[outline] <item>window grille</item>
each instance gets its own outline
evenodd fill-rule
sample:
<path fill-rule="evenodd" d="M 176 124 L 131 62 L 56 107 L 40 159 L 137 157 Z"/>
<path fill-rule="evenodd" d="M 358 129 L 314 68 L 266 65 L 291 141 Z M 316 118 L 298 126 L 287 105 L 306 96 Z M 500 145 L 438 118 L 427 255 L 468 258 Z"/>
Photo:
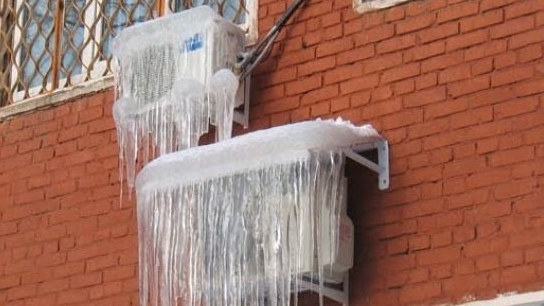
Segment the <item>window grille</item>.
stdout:
<path fill-rule="evenodd" d="M 249 26 L 249 15 L 245 0 L 47 0 L 0 0 L 0 107 L 59 89 L 65 88 L 111 74 L 111 48 L 113 38 L 124 28 L 166 14 L 201 5 L 209 5 L 226 18 L 248 30 Z"/>

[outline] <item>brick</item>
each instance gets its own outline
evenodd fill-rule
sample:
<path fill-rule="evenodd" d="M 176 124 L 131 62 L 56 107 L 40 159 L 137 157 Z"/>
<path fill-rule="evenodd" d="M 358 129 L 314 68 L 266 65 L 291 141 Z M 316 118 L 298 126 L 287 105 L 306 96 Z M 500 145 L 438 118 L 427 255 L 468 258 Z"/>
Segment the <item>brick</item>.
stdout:
<path fill-rule="evenodd" d="M 333 113 L 343 110 L 348 109 L 350 105 L 350 98 L 348 97 L 340 97 L 342 98 L 337 98 L 333 100 L 330 101 L 330 108 Z"/>
<path fill-rule="evenodd" d="M 420 67 L 419 63 L 412 63 L 414 64 L 409 64 L 384 71 L 381 78 L 382 83 L 388 83 L 397 81 L 418 75 L 420 74 Z"/>
<path fill-rule="evenodd" d="M 268 74 L 259 78 L 259 84 L 261 88 L 273 86 L 279 84 L 284 83 L 295 80 L 297 77 L 297 67 L 287 67 L 285 68 L 279 69 L 273 74 Z"/>
<path fill-rule="evenodd" d="M 354 64 L 337 67 L 324 73 L 323 79 L 324 81 L 324 85 L 327 85 L 343 81 L 357 77 L 362 76 L 363 73 L 361 63 L 356 63 Z"/>
<path fill-rule="evenodd" d="M 523 63 L 535 60 L 540 58 L 543 56 L 542 51 L 542 46 L 538 45 L 530 45 L 519 50 L 518 53 L 518 58 L 520 63 Z"/>
<path fill-rule="evenodd" d="M 470 65 L 466 64 L 456 66 L 448 68 L 447 68 L 439 73 L 439 83 L 442 84 L 467 79 L 471 77 L 471 69 Z"/>
<path fill-rule="evenodd" d="M 322 102 L 312 105 L 310 108 L 310 112 L 312 117 L 317 117 L 322 116 L 331 112 L 331 106 L 329 101 L 324 101 L 326 102 Z"/>
<path fill-rule="evenodd" d="M 315 48 L 311 47 L 313 48 L 308 48 L 297 51 L 294 51 L 286 53 L 278 60 L 278 68 L 290 66 L 307 62 L 314 59 L 316 55 Z"/>
<path fill-rule="evenodd" d="M 428 44 L 417 46 L 404 52 L 404 62 L 416 61 L 425 59 L 439 55 L 444 54 L 445 50 L 445 41 L 439 41 L 433 42 Z"/>
<path fill-rule="evenodd" d="M 419 90 L 429 88 L 437 85 L 438 83 L 438 76 L 436 72 L 431 72 L 433 73 L 428 73 L 420 76 L 415 79 L 416 89 Z"/>
<path fill-rule="evenodd" d="M 502 22 L 504 18 L 503 10 L 498 9 L 483 13 L 483 14 L 467 18 L 462 19 L 460 22 L 460 29 L 462 33 L 468 32 L 479 29 L 488 27 Z"/>
<path fill-rule="evenodd" d="M 525 262 L 530 263 L 538 261 L 542 261 L 542 260 L 544 257 L 544 248 L 542 247 L 535 247 L 537 248 L 533 248 L 526 250 L 525 249 L 525 254 L 524 259 L 525 257 Z"/>
<path fill-rule="evenodd" d="M 135 266 L 131 265 L 127 265 L 129 266 L 120 266 L 111 268 L 104 270 L 104 282 L 108 282 L 129 278 L 134 277 L 135 273 Z"/>
<path fill-rule="evenodd" d="M 363 65 L 363 69 L 366 74 L 378 71 L 385 70 L 397 66 L 401 64 L 403 60 L 402 58 L 402 54 L 398 53 L 392 53 L 394 54 L 389 54 L 365 61 Z"/>
<path fill-rule="evenodd" d="M 471 71 L 473 76 L 477 76 L 483 74 L 491 72 L 493 69 L 493 59 L 491 58 L 483 58 L 485 59 L 478 60 L 472 63 L 471 67 Z"/>
<path fill-rule="evenodd" d="M 390 39 L 381 42 L 376 45 L 376 52 L 379 54 L 388 53 L 400 50 L 409 48 L 416 45 L 416 36 L 411 34 L 400 36 L 396 36 Z"/>
<path fill-rule="evenodd" d="M 410 110 L 406 110 L 395 114 L 386 115 L 383 119 L 383 125 L 384 129 L 392 129 L 413 124 L 413 123 L 422 122 L 423 120 L 423 112 L 418 109 L 414 109 Z"/>
<path fill-rule="evenodd" d="M 515 250 L 513 251 L 509 251 L 502 254 L 501 255 L 500 262 L 501 260 L 501 265 L 506 267 L 519 265 L 523 263 L 523 252 L 519 250 Z"/>
<path fill-rule="evenodd" d="M 321 23 L 323 27 L 327 27 L 341 23 L 342 17 L 340 12 L 332 12 L 332 13 L 322 16 L 321 17 Z M 283 7 L 276 12 L 278 13 L 283 13 L 285 9 L 285 7 Z"/>
<path fill-rule="evenodd" d="M 499 25 L 494 26 L 490 28 L 490 35 L 492 39 L 495 39 L 513 35 L 519 33 L 524 32 L 534 27 L 534 19 L 531 15 L 527 17 L 523 17 L 512 20 L 507 21 Z"/>
<path fill-rule="evenodd" d="M 509 48 L 511 49 L 515 49 L 523 47 L 530 44 L 539 42 L 543 41 L 544 33 L 544 28 L 540 28 L 533 30 L 514 35 L 510 38 L 509 43 Z"/>
<path fill-rule="evenodd" d="M 322 86 L 322 78 L 320 75 L 316 75 L 305 78 L 289 83 L 287 83 L 286 88 L 286 94 L 289 96 L 307 92 L 311 90 L 316 89 Z"/>
<path fill-rule="evenodd" d="M 102 282 L 102 273 L 100 272 L 94 272 L 96 273 L 84 274 L 76 275 L 71 277 L 70 280 L 70 287 L 73 288 L 79 288 L 86 287 L 99 284 Z"/>
<path fill-rule="evenodd" d="M 323 32 L 319 31 L 313 31 L 315 32 L 310 32 L 305 34 L 302 38 L 302 43 L 304 47 L 311 47 L 316 45 L 320 43 L 323 39 Z M 297 50 L 293 50 L 291 51 L 295 51 Z"/>
<path fill-rule="evenodd" d="M 463 54 L 460 52 L 451 53 L 435 57 L 425 60 L 421 62 L 421 69 L 422 73 L 426 73 L 432 71 L 438 70 L 458 64 L 463 63 Z"/>
<path fill-rule="evenodd" d="M 488 39 L 488 31 L 484 29 L 476 31 L 451 37 L 446 40 L 446 47 L 447 51 L 452 51 L 469 47 L 480 44 L 484 42 Z"/>
<path fill-rule="evenodd" d="M 451 116 L 451 128 L 456 129 L 479 124 L 492 121 L 494 117 L 493 114 L 493 109 L 490 107 L 482 107 L 477 109 L 472 109 L 468 111 L 462 113 L 458 113 Z"/>
<path fill-rule="evenodd" d="M 515 18 L 524 15 L 530 14 L 540 10 L 544 9 L 544 5 L 542 1 L 534 0 L 530 0 L 528 1 L 521 1 L 505 7 L 505 18 L 508 19 Z"/>
<path fill-rule="evenodd" d="M 449 120 L 446 118 L 442 119 L 434 120 L 414 124 L 408 127 L 408 134 L 411 139 L 415 139 L 443 132 L 447 130 L 450 127 Z"/>
<path fill-rule="evenodd" d="M 437 213 L 442 211 L 444 203 L 442 199 L 436 199 L 434 200 L 430 200 L 411 203 L 405 206 L 403 210 L 403 216 L 406 218 L 412 218 L 417 217 L 424 216 Z"/>
<path fill-rule="evenodd" d="M 394 113 L 400 111 L 402 108 L 402 99 L 392 99 L 381 102 L 377 103 L 373 103 L 362 109 L 363 118 L 367 119 L 380 117 L 385 115 Z"/>
<path fill-rule="evenodd" d="M 501 86 L 502 85 L 514 83 L 523 80 L 533 77 L 533 69 L 530 67 L 518 67 L 504 71 L 498 72 L 492 75 L 491 79 L 491 83 L 493 87 Z"/>
<path fill-rule="evenodd" d="M 7 299 L 11 301 L 14 300 L 27 298 L 35 295 L 37 291 L 37 286 L 34 284 L 30 284 L 32 285 L 28 285 L 20 286 L 8 289 L 7 294 Z"/>
<path fill-rule="evenodd" d="M 429 27 L 434 23 L 436 18 L 434 14 L 427 14 L 409 18 L 406 20 L 398 22 L 395 26 L 396 31 L 396 35 L 400 35 L 406 33 L 420 30 Z"/>
<path fill-rule="evenodd" d="M 318 45 L 316 51 L 316 57 L 322 57 L 348 50 L 352 49 L 354 44 L 351 38 L 345 38 L 341 39 L 328 42 L 324 42 Z"/>
<path fill-rule="evenodd" d="M 486 159 L 482 157 L 475 157 L 473 158 L 460 160 L 449 163 L 444 166 L 444 177 L 450 177 L 469 174 L 481 171 L 487 168 Z"/>
<path fill-rule="evenodd" d="M 457 97 L 472 93 L 486 89 L 490 87 L 490 79 L 488 75 L 484 75 L 476 77 L 471 79 L 448 84 L 448 93 L 453 97 Z"/>
<path fill-rule="evenodd" d="M 452 244 L 452 233 L 450 230 L 446 230 L 431 236 L 431 244 L 432 248 L 436 248 L 446 246 Z"/>
<path fill-rule="evenodd" d="M 379 77 L 376 73 L 372 75 L 370 75 L 352 79 L 347 81 L 340 84 L 340 94 L 347 94 L 357 92 L 375 87 L 379 82 Z"/>
<path fill-rule="evenodd" d="M 376 27 L 371 29 L 365 30 L 355 36 L 355 46 L 367 45 L 367 44 L 385 40 L 394 36 L 395 30 L 393 25 L 384 25 L 386 26 Z"/>
<path fill-rule="evenodd" d="M 514 85 L 514 90 L 517 96 L 520 97 L 531 95 L 539 93 L 544 92 L 544 78 L 539 78 L 541 79 L 530 80 L 520 83 Z"/>
<path fill-rule="evenodd" d="M 441 295 L 441 284 L 438 282 L 426 282 L 428 283 L 409 285 L 411 286 L 405 286 L 400 293 L 399 298 L 400 303 L 408 303 L 421 302 L 426 301 Z"/>
<path fill-rule="evenodd" d="M 513 267 L 503 269 L 500 274 L 500 284 L 503 285 L 516 284 L 533 281 L 537 279 L 537 275 L 534 266 L 528 265 L 523 266 Z"/>
<path fill-rule="evenodd" d="M 419 39 L 422 43 L 426 43 L 446 38 L 455 35 L 459 33 L 459 23 L 455 22 L 450 22 L 421 31 L 417 33 Z"/>
<path fill-rule="evenodd" d="M 400 143 L 395 145 L 395 149 L 390 152 L 391 156 L 395 158 L 399 158 L 413 155 L 419 153 L 421 153 L 421 140 L 415 140 L 413 141 Z M 400 177 L 397 179 L 406 179 L 406 177 Z"/>
<path fill-rule="evenodd" d="M 491 166 L 496 167 L 529 160 L 533 160 L 534 156 L 534 147 L 525 147 L 497 152 L 492 154 L 489 161 Z"/>
<path fill-rule="evenodd" d="M 478 13 L 479 7 L 479 3 L 476 1 L 469 1 L 460 4 L 447 6 L 447 7 L 439 11 L 437 17 L 437 22 L 442 23 L 453 20 L 472 15 Z"/>
<path fill-rule="evenodd" d="M 474 156 L 476 152 L 476 147 L 474 143 L 467 143 L 469 144 L 464 144 L 456 145 L 453 149 L 453 155 L 456 159 L 460 159 L 465 157 Z"/>
<path fill-rule="evenodd" d="M 10 288 L 19 286 L 21 282 L 21 279 L 19 275 L 13 275 L 11 276 L 2 276 L 2 280 L 0 283 L 0 289 L 3 290 Z"/>
<path fill-rule="evenodd" d="M 454 230 L 453 235 L 454 241 L 459 243 L 460 242 L 466 242 L 475 239 L 475 231 L 474 227 L 470 226 L 464 226 L 466 227 L 457 228 Z"/>
<path fill-rule="evenodd" d="M 42 294 L 51 293 L 57 292 L 65 290 L 69 288 L 69 283 L 68 279 L 58 279 L 54 280 L 51 280 L 43 282 L 38 285 L 38 294 Z"/>
<path fill-rule="evenodd" d="M 409 248 L 411 251 L 415 251 L 427 249 L 430 247 L 430 240 L 429 236 L 414 236 L 416 237 L 411 237 L 409 240 Z"/>
<path fill-rule="evenodd" d="M 297 68 L 298 73 L 297 74 L 299 77 L 314 74 L 314 73 L 323 71 L 332 68 L 336 65 L 336 61 L 334 56 L 330 56 L 328 57 L 320 58 L 310 62 L 299 65 Z"/>
<path fill-rule="evenodd" d="M 405 254 L 408 250 L 408 240 L 405 238 L 398 238 L 393 240 L 387 244 L 388 254 L 394 255 L 399 254 Z"/>
<path fill-rule="evenodd" d="M 465 59 L 468 61 L 482 58 L 487 57 L 505 52 L 507 48 L 507 40 L 492 40 L 494 41 L 487 42 L 483 44 L 476 46 L 470 48 L 465 51 Z"/>
<path fill-rule="evenodd" d="M 69 180 L 70 181 L 66 181 L 59 183 L 53 184 L 49 187 L 46 190 L 46 194 L 48 198 L 54 198 L 71 193 L 75 191 L 76 191 L 77 185 L 76 187 L 76 182 Z"/>
<path fill-rule="evenodd" d="M 368 46 L 363 46 L 355 49 L 342 52 L 336 55 L 336 60 L 338 65 L 348 64 L 366 59 L 371 57 L 375 55 L 375 50 L 374 45 L 366 45 Z"/>
<path fill-rule="evenodd" d="M 443 287 L 444 293 L 449 295 L 460 296 L 476 290 L 481 290 L 487 288 L 488 284 L 487 275 L 482 273 L 478 274 L 472 274 L 464 276 L 459 276 L 443 281 Z"/>
<path fill-rule="evenodd" d="M 86 290 L 84 289 L 73 289 L 71 290 L 59 291 L 57 298 L 57 302 L 59 305 L 63 304 L 67 304 L 80 303 L 86 300 L 87 298 Z"/>
<path fill-rule="evenodd" d="M 496 199 L 501 200 L 517 197 L 529 194 L 533 191 L 537 184 L 536 180 L 532 178 L 517 180 L 512 180 L 511 182 L 500 184 L 495 187 L 494 195 Z"/>
<path fill-rule="evenodd" d="M 529 97 L 527 98 L 519 99 L 501 103 L 494 106 L 494 113 L 496 118 L 501 119 L 526 113 L 535 111 L 538 106 L 538 100 L 534 97 Z"/>
<path fill-rule="evenodd" d="M 479 171 L 470 175 L 467 179 L 467 184 L 473 188 L 488 186 L 500 183 L 507 182 L 510 178 L 510 170 L 505 168 L 500 168 L 496 169 L 491 169 L 483 171 Z"/>
<path fill-rule="evenodd" d="M 420 252 L 417 255 L 417 260 L 418 264 L 423 266 L 430 265 L 441 264 L 456 261 L 460 256 L 460 248 L 457 246 L 449 246 L 447 247 L 443 247 Z"/>
<path fill-rule="evenodd" d="M 313 104 L 324 100 L 331 99 L 339 95 L 339 88 L 338 84 L 332 84 L 334 85 L 324 86 L 319 88 L 311 91 L 303 95 L 301 99 L 301 104 L 306 105 Z"/>
<path fill-rule="evenodd" d="M 458 133 L 454 132 L 445 132 L 443 133 L 429 136 L 425 138 L 423 144 L 424 150 L 428 150 L 440 148 L 452 145 L 462 140 Z M 440 154 L 441 159 L 451 158 L 451 151 L 449 153 L 450 155 Z M 433 160 L 434 158 L 431 154 L 431 162 L 435 163 Z"/>
<path fill-rule="evenodd" d="M 103 109 L 101 106 L 97 107 L 87 108 L 78 114 L 79 117 L 78 122 L 81 123 L 85 123 L 99 118 L 103 116 Z"/>
<path fill-rule="evenodd" d="M 482 0 L 481 3 L 481 10 L 484 11 L 501 7 L 505 6 L 513 2 L 517 1 L 518 0 Z"/>
<path fill-rule="evenodd" d="M 393 94 L 392 86 L 387 85 L 376 89 L 372 90 L 371 95 L 371 101 L 375 102 L 380 101 L 391 98 Z"/>
<path fill-rule="evenodd" d="M 542 128 L 538 128 L 530 130 L 529 130 L 523 133 L 523 143 L 526 144 L 535 144 L 544 143 L 544 127 L 540 127 Z M 538 156 L 538 152 L 537 150 L 537 154 Z"/>

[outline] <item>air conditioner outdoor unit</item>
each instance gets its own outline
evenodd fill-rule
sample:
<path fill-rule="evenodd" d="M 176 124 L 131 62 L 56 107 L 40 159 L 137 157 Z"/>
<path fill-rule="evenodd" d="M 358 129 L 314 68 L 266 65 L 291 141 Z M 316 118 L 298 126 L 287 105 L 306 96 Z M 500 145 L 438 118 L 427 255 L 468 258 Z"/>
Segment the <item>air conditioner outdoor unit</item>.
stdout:
<path fill-rule="evenodd" d="M 157 156 L 197 146 L 202 135 L 208 133 L 210 124 L 216 126 L 216 138 L 220 141 L 231 137 L 233 120 L 247 127 L 249 110 L 249 78 L 242 80 L 234 73 L 237 57 L 245 50 L 245 32 L 238 26 L 217 15 L 208 5 L 191 9 L 132 26 L 122 31 L 115 40 L 113 49 L 117 96 L 114 106 L 114 115 L 120 147 L 120 159 L 127 169 L 127 184 L 132 188 L 138 163 L 143 166 L 150 160 Z M 234 110 L 244 104 L 242 112 Z"/>
<path fill-rule="evenodd" d="M 116 39 L 114 45 L 114 56 L 118 61 L 119 69 L 117 73 L 121 96 L 131 98 L 142 104 L 154 103 L 170 92 L 176 83 L 187 79 L 198 82 L 204 86 L 208 85 L 213 74 L 222 69 L 234 69 L 238 57 L 245 49 L 245 33 L 241 28 L 218 15 L 209 6 L 200 6 L 195 8 L 143 23 L 137 24 L 122 31 Z M 241 88 L 235 104 L 239 106 L 245 102 Z"/>

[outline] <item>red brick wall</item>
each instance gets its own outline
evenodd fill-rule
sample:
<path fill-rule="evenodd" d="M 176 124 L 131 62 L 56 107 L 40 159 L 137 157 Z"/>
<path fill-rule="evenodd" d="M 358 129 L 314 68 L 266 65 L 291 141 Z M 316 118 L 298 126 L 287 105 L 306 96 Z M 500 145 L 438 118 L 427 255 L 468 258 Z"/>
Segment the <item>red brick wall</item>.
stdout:
<path fill-rule="evenodd" d="M 253 79 L 251 129 L 258 129 L 319 117 L 342 117 L 358 123 L 370 122 L 390 141 L 391 155 L 391 188 L 386 192 L 377 192 L 372 175 L 361 175 L 353 181 L 350 193 L 350 212 L 356 226 L 356 264 L 351 277 L 351 306 L 426 305 L 462 301 L 465 297 L 491 298 L 502 292 L 544 290 L 544 65 L 542 50 L 544 43 L 544 0 L 423 0 L 364 15 L 354 14 L 349 0 L 312 0 L 281 37 L 269 59 L 258 68 Z M 0 123 L 0 305 L 122 305 L 137 304 L 137 246 L 134 207 L 127 199 L 120 208 L 115 134 L 111 117 L 112 96 L 110 91 L 53 108 L 23 115 Z M 260 27 L 262 36 L 285 9 L 285 1 L 260 0 Z"/>

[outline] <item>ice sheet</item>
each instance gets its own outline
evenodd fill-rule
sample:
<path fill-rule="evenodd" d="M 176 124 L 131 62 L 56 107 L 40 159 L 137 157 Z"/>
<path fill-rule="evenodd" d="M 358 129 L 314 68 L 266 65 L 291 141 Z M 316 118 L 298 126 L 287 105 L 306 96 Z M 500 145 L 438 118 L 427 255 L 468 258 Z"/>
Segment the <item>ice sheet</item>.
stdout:
<path fill-rule="evenodd" d="M 218 143 L 162 156 L 146 166 L 137 178 L 138 223 L 140 262 L 140 305 L 187 306 L 213 305 L 236 306 L 286 306 L 296 302 L 296 294 L 300 279 L 304 276 L 318 281 L 321 289 L 328 276 L 342 272 L 335 263 L 338 258 L 339 226 L 345 223 L 343 159 L 342 149 L 352 145 L 373 142 L 380 137 L 371 126 L 356 127 L 344 121 L 316 121 L 289 125 L 256 132 Z"/>

